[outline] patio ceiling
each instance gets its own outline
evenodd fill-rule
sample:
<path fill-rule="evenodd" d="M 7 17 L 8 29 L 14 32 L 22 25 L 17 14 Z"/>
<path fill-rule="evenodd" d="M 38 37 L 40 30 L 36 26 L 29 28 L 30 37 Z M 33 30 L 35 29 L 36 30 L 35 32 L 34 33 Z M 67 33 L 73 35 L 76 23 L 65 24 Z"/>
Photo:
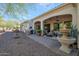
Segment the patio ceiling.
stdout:
<path fill-rule="evenodd" d="M 60 21 L 58 22 L 67 21 L 71 21 L 72 19 L 72 15 L 68 14 L 64 15 L 55 16 L 50 18 L 49 18 L 44 21 L 45 23 L 49 22 L 53 22 L 51 23 L 56 22 Z"/>

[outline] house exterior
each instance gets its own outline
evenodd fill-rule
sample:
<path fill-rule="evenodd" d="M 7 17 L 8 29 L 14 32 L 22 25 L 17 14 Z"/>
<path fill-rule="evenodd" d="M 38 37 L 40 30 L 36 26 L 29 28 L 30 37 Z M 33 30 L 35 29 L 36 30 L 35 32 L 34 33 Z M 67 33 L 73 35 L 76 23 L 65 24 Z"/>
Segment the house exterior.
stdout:
<path fill-rule="evenodd" d="M 42 35 L 44 30 L 45 30 L 45 26 L 47 26 L 49 31 L 56 30 L 62 30 L 62 28 L 66 28 L 65 27 L 68 22 L 70 25 L 67 25 L 69 27 L 65 29 L 70 29 L 71 25 L 76 26 L 78 29 L 79 32 L 79 4 L 75 3 L 65 3 L 67 4 L 63 4 L 56 8 L 47 12 L 48 13 L 45 13 L 33 19 L 33 29 L 36 30 L 37 28 L 37 27 L 42 30 Z M 55 28 L 57 24 L 58 25 L 59 22 L 60 24 L 59 28 L 58 26 L 57 29 Z M 79 47 L 79 38 L 78 39 L 78 49 Z M 79 37 L 79 35 L 77 36 Z"/>
<path fill-rule="evenodd" d="M 25 22 L 21 23 L 20 28 L 21 31 L 25 32 L 28 31 L 26 32 L 30 31 L 30 27 L 32 27 L 32 22 L 33 24 L 32 20 L 27 20 L 29 21 L 23 21 Z"/>
<path fill-rule="evenodd" d="M 79 4 L 76 3 L 65 3 L 65 4 L 63 4 L 58 7 L 57 7 L 55 9 L 51 10 L 39 16 L 38 16 L 33 19 L 32 19 L 32 23 L 31 23 L 33 30 L 37 30 L 38 27 L 40 30 L 42 30 L 42 35 L 43 35 L 46 26 L 47 27 L 49 32 L 53 30 L 58 30 L 61 31 L 64 28 L 64 29 L 71 29 L 71 25 L 76 26 L 79 32 Z M 79 48 L 79 35 L 78 35 L 78 48 Z M 27 27 L 28 29 L 27 30 L 29 29 L 29 27 Z M 28 24 L 27 26 L 29 26 Z M 26 26 L 24 27 L 25 28 Z M 25 22 L 24 23 L 25 23 Z M 25 24 L 26 25 L 26 24 Z"/>
<path fill-rule="evenodd" d="M 33 28 L 35 30 L 36 29 L 36 25 L 38 27 L 39 25 L 40 29 L 43 31 L 45 26 L 46 25 L 51 28 L 49 29 L 50 32 L 52 30 L 54 29 L 55 25 L 58 25 L 56 23 L 59 21 L 59 22 L 61 22 L 61 27 L 62 27 L 62 23 L 64 26 L 65 24 L 63 24 L 63 23 L 65 23 L 65 22 L 72 22 L 73 25 L 76 26 L 77 24 L 76 23 L 77 22 L 77 12 L 76 9 L 78 9 L 76 8 L 76 4 L 62 4 L 62 5 L 48 12 L 43 14 L 35 18 L 34 18 L 34 21 L 33 21 Z M 36 24 L 36 23 L 38 23 Z M 75 20 L 74 19 L 75 19 Z M 38 24 L 39 23 L 39 24 Z"/>

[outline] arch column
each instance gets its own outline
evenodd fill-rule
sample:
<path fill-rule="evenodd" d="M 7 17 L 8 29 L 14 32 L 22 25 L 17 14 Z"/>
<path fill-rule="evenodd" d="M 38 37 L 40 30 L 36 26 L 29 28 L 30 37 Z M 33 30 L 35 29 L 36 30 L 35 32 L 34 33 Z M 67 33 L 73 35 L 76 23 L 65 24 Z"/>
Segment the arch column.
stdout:
<path fill-rule="evenodd" d="M 76 15 L 72 15 L 72 25 L 75 26 L 77 25 L 77 20 L 76 17 L 77 19 Z"/>
<path fill-rule="evenodd" d="M 35 30 L 34 26 L 34 22 L 33 21 L 32 26 L 33 30 Z"/>
<path fill-rule="evenodd" d="M 44 23 L 45 22 L 41 21 L 41 32 L 42 30 L 41 35 L 45 34 L 44 33 Z"/>
<path fill-rule="evenodd" d="M 79 31 L 79 2 L 77 5 L 77 23 L 78 33 Z M 78 43 L 77 41 L 78 45 L 78 50 L 79 48 L 79 33 L 78 36 Z"/>
<path fill-rule="evenodd" d="M 72 24 L 73 26 L 77 26 L 77 9 L 78 8 L 74 7 L 72 15 Z"/>

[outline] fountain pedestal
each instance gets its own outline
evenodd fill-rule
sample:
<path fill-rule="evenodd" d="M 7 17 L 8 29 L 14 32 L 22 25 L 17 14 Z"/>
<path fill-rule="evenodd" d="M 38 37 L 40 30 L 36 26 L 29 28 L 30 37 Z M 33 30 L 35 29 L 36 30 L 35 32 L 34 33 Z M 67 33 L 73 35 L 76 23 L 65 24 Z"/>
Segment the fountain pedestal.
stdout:
<path fill-rule="evenodd" d="M 71 49 L 69 48 L 70 44 L 72 44 L 76 41 L 74 40 L 76 39 L 67 37 L 67 32 L 69 31 L 62 30 L 63 35 L 59 40 L 60 44 L 61 42 L 61 47 L 59 49 L 64 52 L 69 53 L 71 52 Z"/>

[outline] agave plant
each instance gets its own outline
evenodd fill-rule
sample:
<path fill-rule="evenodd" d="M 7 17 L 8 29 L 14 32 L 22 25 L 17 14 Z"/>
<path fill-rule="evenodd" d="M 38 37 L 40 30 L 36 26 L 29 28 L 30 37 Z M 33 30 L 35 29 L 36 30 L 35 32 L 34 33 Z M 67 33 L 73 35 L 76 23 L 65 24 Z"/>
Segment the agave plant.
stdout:
<path fill-rule="evenodd" d="M 76 48 L 77 50 L 77 47 L 78 43 L 77 45 L 78 39 L 78 31 L 76 26 L 72 26 L 71 29 L 71 31 L 69 33 L 69 37 L 75 38 L 76 39 L 74 43 L 69 46 L 71 46 Z"/>
<path fill-rule="evenodd" d="M 77 27 L 76 26 L 72 26 L 71 29 L 70 33 L 69 31 L 69 36 L 77 39 L 78 33 Z"/>

